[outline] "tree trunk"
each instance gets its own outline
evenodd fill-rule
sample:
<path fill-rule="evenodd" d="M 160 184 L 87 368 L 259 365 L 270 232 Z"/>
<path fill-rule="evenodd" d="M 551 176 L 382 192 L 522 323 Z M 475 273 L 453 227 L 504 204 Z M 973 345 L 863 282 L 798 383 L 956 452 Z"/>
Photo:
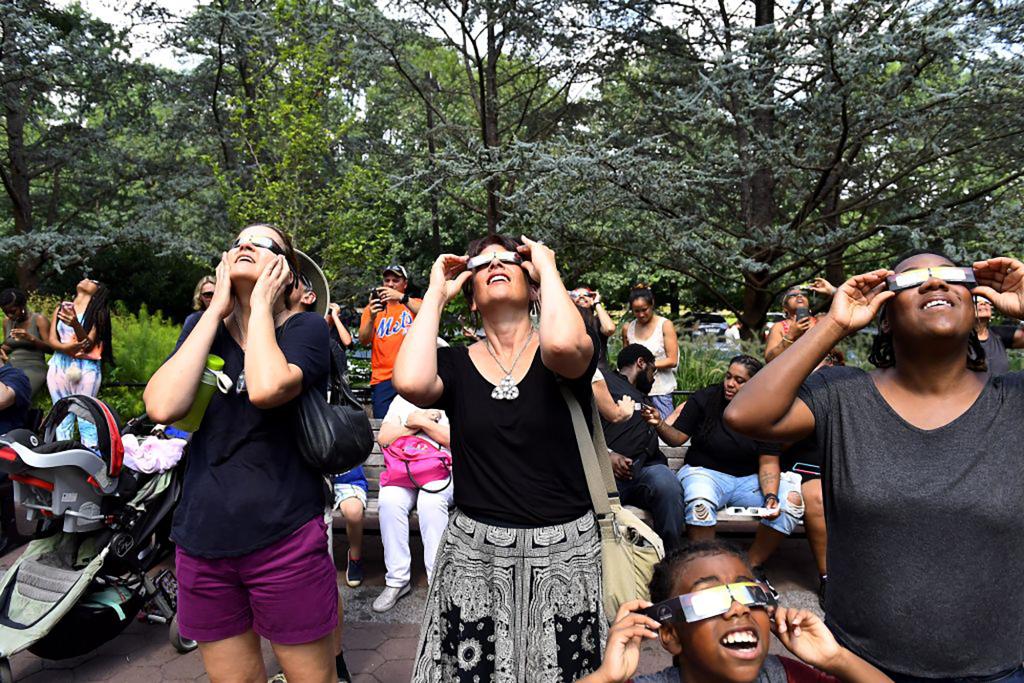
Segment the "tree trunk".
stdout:
<path fill-rule="evenodd" d="M 13 220 L 14 234 L 23 236 L 31 233 L 33 229 L 33 209 L 30 188 L 30 176 L 25 147 L 24 132 L 29 99 L 31 94 L 17 85 L 17 79 L 12 79 L 4 86 L 4 112 L 6 121 L 7 167 L 0 170 L 4 188 L 10 200 Z M 17 250 L 15 254 L 18 286 L 26 290 L 34 290 L 38 284 L 37 272 L 40 264 L 39 257 Z M 8 31 L 3 46 L 3 54 L 14 55 L 13 31 Z M 5 63 L 4 71 L 9 74 L 15 73 L 16 69 Z"/>
<path fill-rule="evenodd" d="M 751 103 L 753 107 L 752 117 L 753 125 L 752 135 L 748 136 L 740 125 L 737 138 L 741 156 L 751 160 L 756 166 L 743 184 L 742 197 L 748 233 L 754 235 L 764 235 L 776 219 L 778 209 L 774 195 L 775 181 L 772 168 L 767 162 L 757 159 L 758 149 L 770 148 L 767 143 L 774 135 L 774 120 L 773 69 L 770 62 L 772 51 L 768 45 L 761 54 L 761 61 L 751 66 L 751 78 L 755 80 L 755 92 L 761 93 L 764 100 Z M 768 271 L 754 271 L 744 273 L 743 309 L 741 319 L 750 330 L 761 329 L 772 301 L 771 293 L 763 289 L 768 275 Z M 755 0 L 755 26 L 760 27 L 769 26 L 774 23 L 774 0 Z M 777 257 L 769 250 L 748 250 L 747 256 L 769 264 Z M 756 140 L 765 140 L 764 144 L 756 144 Z"/>
<path fill-rule="evenodd" d="M 484 97 L 482 103 L 482 116 L 484 143 L 488 153 L 488 164 L 494 161 L 491 154 L 496 155 L 500 146 L 498 130 L 498 103 L 497 68 L 500 55 L 496 44 L 494 8 L 488 3 L 487 44 L 487 56 L 484 72 Z M 496 234 L 500 220 L 500 204 L 498 179 L 490 172 L 486 181 L 487 203 L 487 222 L 489 234 Z"/>
<path fill-rule="evenodd" d="M 428 72 L 426 82 L 429 98 L 426 102 L 426 116 L 428 152 L 428 166 L 431 180 L 436 182 L 436 176 L 434 170 L 435 164 L 436 144 L 435 140 L 433 104 L 433 93 L 437 91 L 438 85 L 432 74 Z M 438 188 L 432 185 L 429 191 L 429 204 L 431 220 L 432 254 L 438 254 L 442 253 L 441 244 L 439 216 Z"/>

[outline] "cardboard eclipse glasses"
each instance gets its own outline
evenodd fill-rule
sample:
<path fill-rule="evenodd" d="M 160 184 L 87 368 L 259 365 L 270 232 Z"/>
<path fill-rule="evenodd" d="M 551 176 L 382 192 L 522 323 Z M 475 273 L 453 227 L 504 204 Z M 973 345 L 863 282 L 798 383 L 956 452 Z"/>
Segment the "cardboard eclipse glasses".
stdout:
<path fill-rule="evenodd" d="M 777 606 L 777 601 L 761 584 L 753 582 L 741 582 L 720 585 L 671 598 L 641 610 L 639 612 L 661 623 L 684 622 L 691 623 L 722 615 L 728 612 L 734 600 L 745 606 L 766 608 Z"/>
<path fill-rule="evenodd" d="M 473 257 L 468 260 L 466 266 L 467 270 L 475 271 L 482 267 L 490 265 L 494 260 L 513 265 L 520 265 L 524 262 L 521 255 L 515 252 L 503 251 L 505 252 L 490 252 Z"/>
<path fill-rule="evenodd" d="M 938 266 L 940 267 L 921 268 L 909 270 L 898 274 L 891 275 L 886 278 L 886 284 L 889 291 L 898 292 L 917 287 L 932 278 L 938 278 L 949 284 L 955 284 L 965 286 L 969 289 L 974 288 L 977 284 L 973 268 L 948 266 Z"/>

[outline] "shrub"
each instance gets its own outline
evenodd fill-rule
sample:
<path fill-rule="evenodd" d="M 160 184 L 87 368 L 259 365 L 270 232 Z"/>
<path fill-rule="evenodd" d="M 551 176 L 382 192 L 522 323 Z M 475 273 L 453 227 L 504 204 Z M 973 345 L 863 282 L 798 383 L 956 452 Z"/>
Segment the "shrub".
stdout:
<path fill-rule="evenodd" d="M 115 366 L 104 368 L 104 376 L 100 392 L 100 398 L 116 409 L 124 421 L 145 412 L 141 394 L 145 384 L 173 350 L 181 329 L 160 312 L 150 313 L 144 304 L 137 313 L 129 313 L 120 302 L 115 307 L 112 317 L 112 330 Z M 116 383 L 135 386 L 109 386 Z"/>

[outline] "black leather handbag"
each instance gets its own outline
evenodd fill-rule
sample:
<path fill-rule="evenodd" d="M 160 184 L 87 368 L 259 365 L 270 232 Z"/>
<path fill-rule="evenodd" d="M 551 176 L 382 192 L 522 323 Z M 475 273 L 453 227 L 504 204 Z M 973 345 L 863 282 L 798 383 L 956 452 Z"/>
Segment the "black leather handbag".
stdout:
<path fill-rule="evenodd" d="M 302 393 L 297 412 L 300 455 L 308 466 L 321 474 L 332 475 L 349 471 L 365 462 L 373 448 L 374 441 L 371 423 L 360 402 L 356 399 L 336 364 L 333 352 L 329 380 L 329 400 L 319 391 L 311 387 Z"/>

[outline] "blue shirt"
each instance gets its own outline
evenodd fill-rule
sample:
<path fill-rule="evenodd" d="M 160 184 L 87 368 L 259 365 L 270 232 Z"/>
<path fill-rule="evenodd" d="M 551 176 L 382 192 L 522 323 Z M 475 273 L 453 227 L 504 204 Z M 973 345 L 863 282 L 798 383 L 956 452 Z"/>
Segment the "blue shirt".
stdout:
<path fill-rule="evenodd" d="M 27 375 L 21 370 L 9 365 L 1 365 L 0 370 L 0 384 L 4 384 L 16 394 L 14 404 L 3 410 L 0 410 L 0 435 L 11 430 L 24 427 L 27 413 L 31 403 L 31 386 Z"/>

